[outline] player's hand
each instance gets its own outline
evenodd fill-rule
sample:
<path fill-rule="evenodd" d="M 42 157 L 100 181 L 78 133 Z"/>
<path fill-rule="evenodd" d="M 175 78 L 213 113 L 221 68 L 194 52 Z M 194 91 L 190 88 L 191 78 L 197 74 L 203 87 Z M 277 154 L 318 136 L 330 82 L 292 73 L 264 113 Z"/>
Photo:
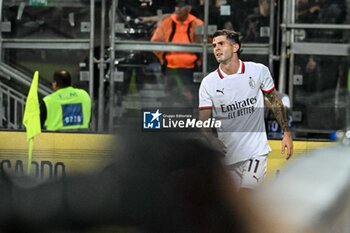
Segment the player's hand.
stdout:
<path fill-rule="evenodd" d="M 227 149 L 223 142 L 219 139 L 216 137 L 212 137 L 214 138 L 213 142 L 214 146 L 216 146 L 219 151 L 224 155 L 226 155 Z"/>
<path fill-rule="evenodd" d="M 223 142 L 214 135 L 211 133 L 206 133 L 208 132 L 204 133 L 205 134 L 207 138 L 214 147 L 225 156 L 227 151 L 227 149 Z"/>
<path fill-rule="evenodd" d="M 293 154 L 293 144 L 292 135 L 290 131 L 285 131 L 284 134 L 282 141 L 282 151 L 281 149 L 282 154 L 285 154 L 285 150 L 287 150 L 286 160 L 287 159 L 288 161 Z"/>

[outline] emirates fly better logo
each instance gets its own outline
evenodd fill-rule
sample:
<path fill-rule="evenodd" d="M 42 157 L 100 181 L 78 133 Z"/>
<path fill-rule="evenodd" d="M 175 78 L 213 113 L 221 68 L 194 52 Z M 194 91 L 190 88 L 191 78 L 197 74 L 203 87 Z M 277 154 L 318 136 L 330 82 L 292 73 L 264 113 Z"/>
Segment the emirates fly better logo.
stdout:
<path fill-rule="evenodd" d="M 204 121 L 199 120 L 193 117 L 192 113 L 188 113 L 188 109 L 185 110 L 181 109 L 176 110 L 172 109 L 168 111 L 165 110 L 161 112 L 158 108 L 156 111 L 143 111 L 143 129 L 147 130 L 150 129 L 177 129 L 182 130 L 180 129 L 211 128 L 221 128 L 221 121 L 219 121 L 214 118 L 210 118 Z"/>

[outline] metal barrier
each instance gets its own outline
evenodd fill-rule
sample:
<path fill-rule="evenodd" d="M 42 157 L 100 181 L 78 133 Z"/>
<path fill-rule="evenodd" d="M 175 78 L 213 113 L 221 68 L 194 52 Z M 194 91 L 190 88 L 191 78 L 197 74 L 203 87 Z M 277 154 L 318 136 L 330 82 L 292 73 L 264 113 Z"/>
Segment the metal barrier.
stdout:
<path fill-rule="evenodd" d="M 0 127 L 2 128 L 3 127 L 9 129 L 23 129 L 22 120 L 24 112 L 24 108 L 26 100 L 26 96 L 5 84 L 0 81 Z"/>
<path fill-rule="evenodd" d="M 122 82 L 123 72 L 118 60 L 127 53 L 143 53 L 157 51 L 169 51 L 202 53 L 203 57 L 202 72 L 195 72 L 201 77 L 208 72 L 209 59 L 212 53 L 211 44 L 206 41 L 207 37 L 212 31 L 211 27 L 216 25 L 208 25 L 210 16 L 208 10 L 209 6 L 209 0 L 204 0 L 204 17 L 205 25 L 202 29 L 203 43 L 182 44 L 166 43 L 152 43 L 148 40 L 144 42 L 136 37 L 121 36 L 122 32 L 132 35 L 131 31 L 126 32 L 118 20 L 117 10 L 119 1 L 108 2 L 104 0 L 100 1 L 95 9 L 95 0 L 81 1 L 77 0 L 69 1 L 49 1 L 47 7 L 58 7 L 69 6 L 80 7 L 89 13 L 87 21 L 81 22 L 80 32 L 88 32 L 90 36 L 83 37 L 80 33 L 78 38 L 63 38 L 47 39 L 23 38 L 12 38 L 4 37 L 6 31 L 4 27 L 0 33 L 0 72 L 26 86 L 30 86 L 30 78 L 25 78 L 14 69 L 5 64 L 7 57 L 3 55 L 5 50 L 24 50 L 28 49 L 41 50 L 89 50 L 89 58 L 85 61 L 86 69 L 84 81 L 88 81 L 89 93 L 93 99 L 93 107 L 94 111 L 92 123 L 92 131 L 104 132 L 112 128 L 119 107 L 118 93 L 114 93 L 114 85 L 118 86 Z M 349 54 L 350 48 L 348 43 L 328 43 L 328 41 L 322 41 L 318 43 L 305 41 L 296 39 L 298 31 L 312 29 L 349 31 L 350 25 L 328 24 L 321 25 L 296 23 L 296 0 L 289 1 L 275 0 L 270 0 L 270 28 L 270 36 L 267 41 L 255 44 L 251 43 L 243 44 L 244 54 L 252 57 L 257 61 L 257 55 L 265 58 L 273 76 L 278 78 L 278 90 L 289 94 L 293 107 L 295 107 L 296 99 L 296 89 L 300 88 L 303 77 L 295 71 L 294 67 L 299 57 L 304 55 L 311 56 L 325 55 L 345 59 Z M 310 110 L 308 105 L 306 110 L 294 109 L 294 120 L 305 119 L 305 113 Z M 5 11 L 10 1 L 0 1 L 0 17 Z M 99 17 L 95 21 L 95 12 Z M 315 126 L 306 130 L 315 130 Z M 94 50 L 99 47 L 99 54 Z M 5 21 L 1 25 L 11 22 Z M 109 88 L 108 95 L 105 91 Z M 200 79 L 195 75 L 196 80 Z M 41 94 L 47 95 L 43 91 Z"/>
<path fill-rule="evenodd" d="M 279 84 L 279 90 L 285 92 L 288 90 L 293 110 L 293 118 L 297 126 L 296 131 L 306 135 L 318 134 L 331 135 L 334 131 L 343 129 L 349 126 L 350 122 L 346 122 L 346 109 L 348 105 L 346 101 L 348 94 L 346 90 L 346 66 L 350 52 L 349 40 L 344 35 L 337 40 L 333 37 L 327 40 L 322 37 L 313 36 L 307 37 L 308 30 L 319 33 L 327 31 L 335 31 L 344 33 L 350 29 L 350 25 L 345 20 L 344 24 L 321 23 L 317 22 L 313 23 L 302 23 L 297 21 L 297 8 L 296 1 L 292 0 L 287 2 L 284 10 L 283 21 L 281 28 L 283 32 L 281 53 Z M 313 75 L 308 75 L 303 69 L 307 68 L 306 64 L 310 58 L 314 59 L 315 66 L 317 57 L 319 70 Z M 342 73 L 341 77 L 337 72 Z M 335 63 L 336 67 L 332 67 Z M 339 64 L 343 64 L 341 68 Z"/>
<path fill-rule="evenodd" d="M 26 86 L 28 87 L 30 86 L 32 81 L 32 77 L 29 76 L 2 62 L 0 62 L 0 72 L 4 75 L 10 78 L 11 79 L 15 80 L 15 82 Z M 44 84 L 39 83 L 38 90 L 39 93 L 43 95 L 47 95 L 51 93 L 51 89 L 49 87 L 42 85 Z"/>
<path fill-rule="evenodd" d="M 23 129 L 22 121 L 23 117 L 25 104 L 26 100 L 26 95 L 18 91 L 6 84 L 0 81 L 0 128 L 13 129 Z M 0 71 L 2 76 L 15 80 L 16 83 L 29 87 L 31 84 L 31 77 L 0 61 Z M 51 92 L 50 89 L 42 84 L 39 83 L 38 92 L 43 95 L 47 95 Z"/>

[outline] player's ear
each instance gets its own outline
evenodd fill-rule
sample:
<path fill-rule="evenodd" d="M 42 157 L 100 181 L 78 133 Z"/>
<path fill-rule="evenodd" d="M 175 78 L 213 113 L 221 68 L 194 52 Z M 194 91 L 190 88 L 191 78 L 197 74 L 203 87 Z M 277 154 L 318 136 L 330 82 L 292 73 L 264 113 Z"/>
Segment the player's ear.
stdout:
<path fill-rule="evenodd" d="M 239 51 L 239 47 L 240 48 L 238 43 L 234 43 L 233 46 L 233 52 L 236 53 Z"/>
<path fill-rule="evenodd" d="M 57 82 L 55 81 L 53 81 L 51 85 L 53 91 L 56 91 L 58 89 Z"/>

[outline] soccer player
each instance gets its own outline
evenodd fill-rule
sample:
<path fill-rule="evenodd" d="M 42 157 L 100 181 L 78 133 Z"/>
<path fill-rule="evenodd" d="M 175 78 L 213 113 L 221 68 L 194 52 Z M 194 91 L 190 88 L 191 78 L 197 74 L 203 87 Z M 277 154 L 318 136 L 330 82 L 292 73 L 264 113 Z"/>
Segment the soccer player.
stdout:
<path fill-rule="evenodd" d="M 291 133 L 289 127 L 285 108 L 275 88 L 273 80 L 267 67 L 262 64 L 251 62 L 244 62 L 240 60 L 241 46 L 239 35 L 237 32 L 228 30 L 220 30 L 214 33 L 212 43 L 215 57 L 219 64 L 218 69 L 212 72 L 205 77 L 202 82 L 199 91 L 199 120 L 204 121 L 211 117 L 222 122 L 221 127 L 217 129 L 218 137 L 217 144 L 222 147 L 226 154 L 224 161 L 238 186 L 240 187 L 240 192 L 249 192 L 262 183 L 265 177 L 267 166 L 267 156 L 271 149 L 268 143 L 264 122 L 264 94 L 271 104 L 277 120 L 283 130 L 282 149 L 282 154 L 284 154 L 286 148 L 286 159 L 289 159 L 293 153 L 293 145 Z"/>

